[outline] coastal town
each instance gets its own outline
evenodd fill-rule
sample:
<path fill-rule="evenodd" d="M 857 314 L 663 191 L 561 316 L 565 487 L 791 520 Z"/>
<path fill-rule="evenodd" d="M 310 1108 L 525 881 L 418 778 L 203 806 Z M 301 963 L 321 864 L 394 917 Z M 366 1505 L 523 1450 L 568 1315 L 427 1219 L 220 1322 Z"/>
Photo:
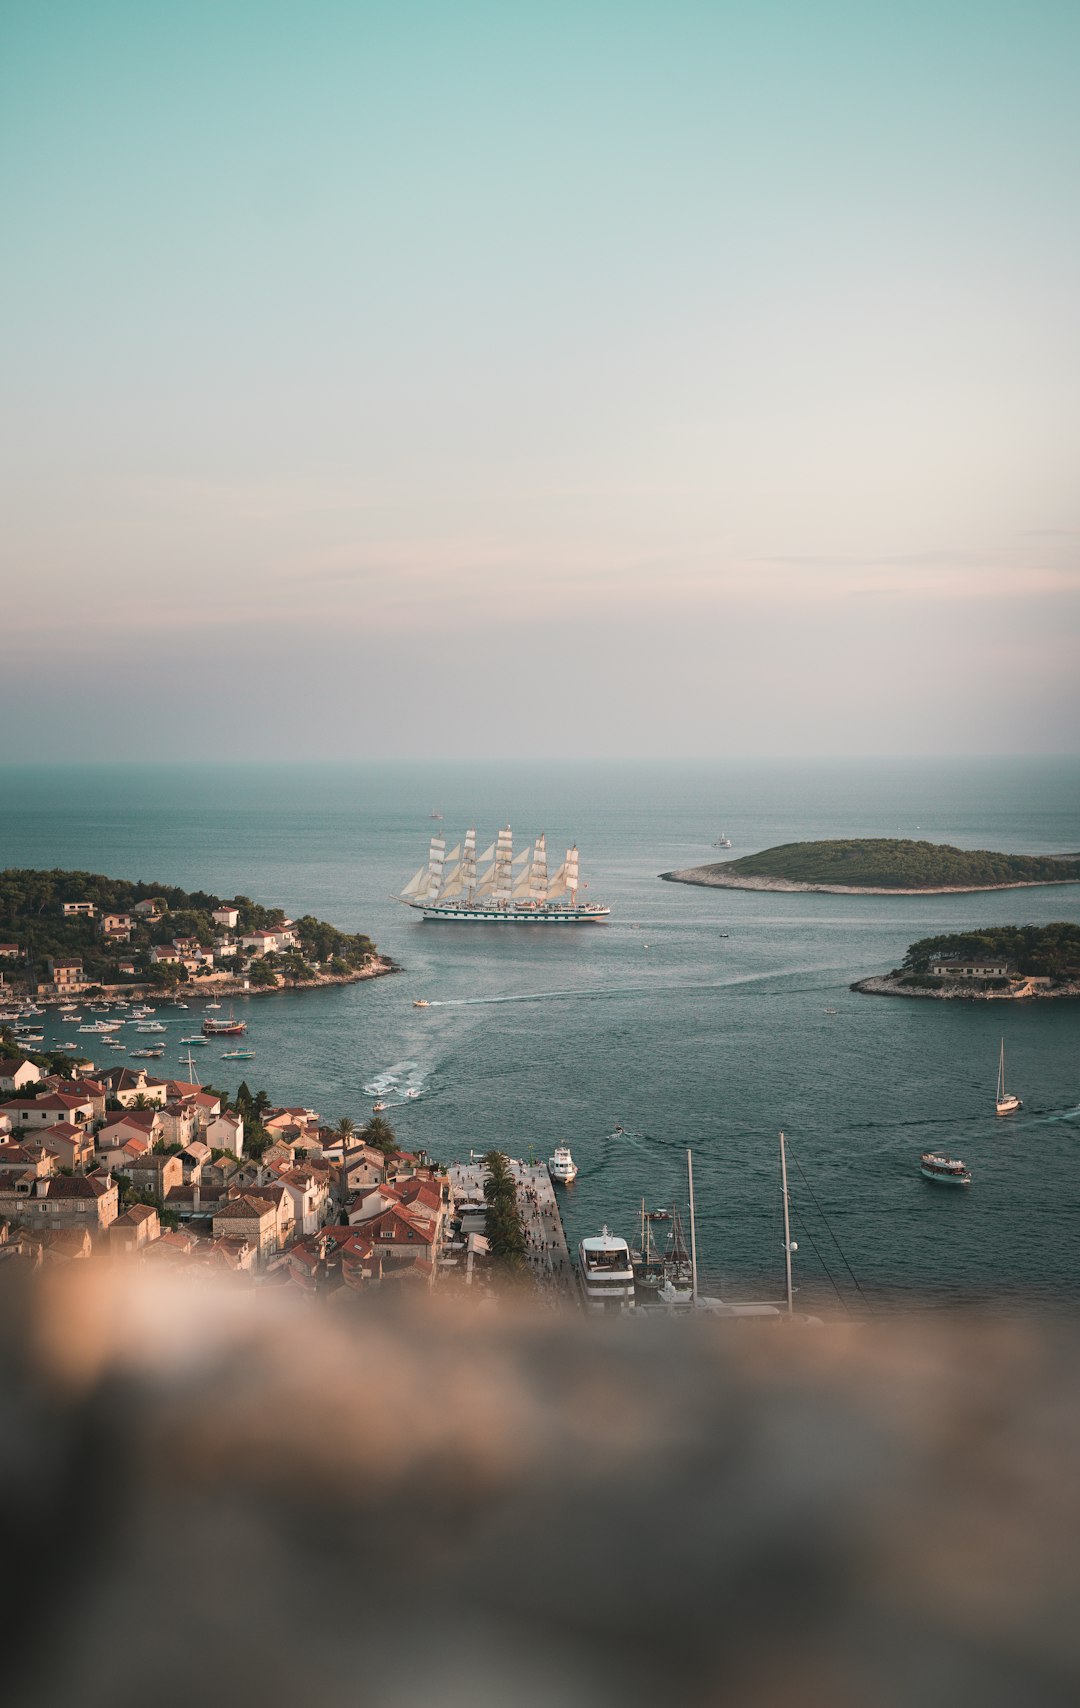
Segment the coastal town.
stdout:
<path fill-rule="evenodd" d="M 386 1286 L 471 1288 L 486 1292 L 510 1279 L 551 1301 L 574 1296 L 571 1269 L 552 1183 L 542 1163 L 510 1163 L 514 1196 L 509 1233 L 492 1238 L 484 1183 L 491 1173 L 491 1158 L 448 1167 L 398 1147 L 393 1130 L 376 1114 L 359 1130 L 347 1116 L 330 1128 L 313 1108 L 277 1106 L 242 1085 L 234 1101 L 196 1081 L 155 1078 L 141 1067 L 80 1065 L 68 1074 L 46 1072 L 27 1054 L 0 1059 L 0 1259 L 37 1267 L 83 1259 L 123 1259 L 193 1274 L 238 1275 L 262 1286 L 289 1286 L 309 1295 L 353 1297 Z"/>

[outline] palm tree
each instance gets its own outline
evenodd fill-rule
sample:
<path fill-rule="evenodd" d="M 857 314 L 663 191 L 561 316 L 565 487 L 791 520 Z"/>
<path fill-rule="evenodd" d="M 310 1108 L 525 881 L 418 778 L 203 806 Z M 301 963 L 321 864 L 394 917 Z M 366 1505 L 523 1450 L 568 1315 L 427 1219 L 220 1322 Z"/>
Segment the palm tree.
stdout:
<path fill-rule="evenodd" d="M 339 1119 L 335 1130 L 338 1136 L 344 1139 L 351 1137 L 355 1130 L 355 1123 L 349 1116 L 344 1116 Z"/>
<path fill-rule="evenodd" d="M 378 1115 L 373 1115 L 362 1130 L 360 1136 L 364 1143 L 388 1153 L 397 1148 L 396 1137 L 390 1124 Z"/>

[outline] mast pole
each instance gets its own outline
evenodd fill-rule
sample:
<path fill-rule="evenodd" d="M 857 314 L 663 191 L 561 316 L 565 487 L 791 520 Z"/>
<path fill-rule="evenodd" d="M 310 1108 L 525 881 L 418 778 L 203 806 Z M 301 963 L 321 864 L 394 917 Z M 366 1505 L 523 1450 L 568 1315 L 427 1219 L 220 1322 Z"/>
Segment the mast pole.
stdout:
<path fill-rule="evenodd" d="M 696 1222 L 692 1162 L 692 1151 L 688 1148 L 686 1153 L 687 1157 L 691 1252 L 692 1302 L 696 1305 L 698 1297 L 698 1281 L 696 1239 Z"/>
<path fill-rule="evenodd" d="M 782 1181 L 784 1224 L 784 1241 L 786 1276 L 786 1297 L 788 1316 L 793 1315 L 792 1256 L 793 1247 L 790 1234 L 789 1199 L 786 1160 L 786 1144 L 785 1135 L 782 1130 L 779 1135 Z"/>

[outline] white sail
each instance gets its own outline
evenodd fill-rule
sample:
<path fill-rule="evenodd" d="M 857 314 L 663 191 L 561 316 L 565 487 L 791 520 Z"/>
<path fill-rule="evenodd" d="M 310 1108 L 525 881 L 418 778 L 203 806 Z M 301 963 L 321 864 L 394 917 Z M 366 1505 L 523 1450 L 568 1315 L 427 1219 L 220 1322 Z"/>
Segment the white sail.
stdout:
<path fill-rule="evenodd" d="M 531 868 L 527 866 L 517 878 L 514 884 L 512 894 L 515 899 L 528 897 L 531 892 Z"/>
<path fill-rule="evenodd" d="M 563 899 L 566 895 L 566 870 L 564 861 L 550 878 L 547 888 L 546 900 L 550 902 Z"/>
<path fill-rule="evenodd" d="M 576 900 L 576 893 L 579 886 L 579 854 L 576 845 L 572 849 L 567 851 L 565 863 L 565 884 L 572 903 Z"/>
<path fill-rule="evenodd" d="M 431 839 L 429 858 L 429 878 L 426 899 L 433 902 L 439 897 L 442 885 L 445 859 L 445 839 L 437 835 Z"/>
<path fill-rule="evenodd" d="M 547 896 L 547 861 L 545 833 L 541 832 L 534 846 L 529 872 L 529 896 L 538 903 L 544 902 Z"/>
<path fill-rule="evenodd" d="M 495 874 L 491 893 L 496 901 L 509 901 L 512 891 L 514 858 L 513 853 L 511 827 L 508 825 L 498 833 L 495 861 Z"/>
<path fill-rule="evenodd" d="M 426 892 L 426 883 L 428 875 L 428 867 L 425 865 L 410 879 L 401 892 L 402 897 L 418 895 Z"/>

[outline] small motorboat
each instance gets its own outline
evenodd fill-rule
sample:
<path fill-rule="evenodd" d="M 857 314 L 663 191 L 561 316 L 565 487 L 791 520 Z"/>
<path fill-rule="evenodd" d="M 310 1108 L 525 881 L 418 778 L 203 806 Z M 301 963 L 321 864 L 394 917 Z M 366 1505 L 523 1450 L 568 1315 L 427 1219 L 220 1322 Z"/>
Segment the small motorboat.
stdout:
<path fill-rule="evenodd" d="M 414 1000 L 413 1007 L 418 1009 L 423 1008 L 427 1008 L 431 1005 L 427 999 L 421 998 Z"/>
<path fill-rule="evenodd" d="M 379 1113 L 385 1110 L 389 1107 L 388 1102 L 379 1100 L 373 1104 L 373 1113 Z"/>
<path fill-rule="evenodd" d="M 661 1208 L 646 1213 L 646 1220 L 653 1223 L 670 1221 L 671 1217 L 670 1210 Z"/>
<path fill-rule="evenodd" d="M 419 1098 L 420 1094 L 419 1090 L 412 1088 L 406 1090 L 405 1095 L 407 1099 L 415 1099 Z"/>

